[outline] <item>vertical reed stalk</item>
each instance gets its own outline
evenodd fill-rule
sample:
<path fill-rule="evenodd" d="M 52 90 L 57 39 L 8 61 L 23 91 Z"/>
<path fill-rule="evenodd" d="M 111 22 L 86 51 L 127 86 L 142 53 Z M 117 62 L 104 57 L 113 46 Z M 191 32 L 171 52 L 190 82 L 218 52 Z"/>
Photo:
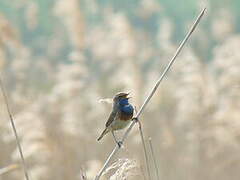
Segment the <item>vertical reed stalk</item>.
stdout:
<path fill-rule="evenodd" d="M 153 160 L 156 173 L 157 177 L 157 180 L 160 180 L 159 173 L 159 172 L 156 159 L 155 154 L 153 148 L 152 141 L 150 137 L 149 140 L 150 149 L 152 156 Z"/>
<path fill-rule="evenodd" d="M 146 143 L 145 145 L 144 137 L 142 129 L 142 126 L 140 121 L 138 121 L 139 126 L 139 130 L 140 134 L 143 147 L 145 160 L 147 168 L 148 178 L 149 180 L 153 179 L 151 177 L 150 169 L 149 160 L 146 148 Z"/>
<path fill-rule="evenodd" d="M 0 77 L 0 84 L 2 93 L 4 100 L 7 110 L 8 114 L 11 124 L 15 137 L 16 142 L 17 144 L 18 150 L 20 154 L 22 166 L 24 173 L 25 179 L 28 180 L 29 180 L 28 172 L 27 169 L 24 157 L 22 150 L 21 144 L 20 143 L 18 134 L 16 128 L 13 117 L 12 113 L 11 113 L 9 105 L 7 96 L 4 86 L 2 79 Z"/>

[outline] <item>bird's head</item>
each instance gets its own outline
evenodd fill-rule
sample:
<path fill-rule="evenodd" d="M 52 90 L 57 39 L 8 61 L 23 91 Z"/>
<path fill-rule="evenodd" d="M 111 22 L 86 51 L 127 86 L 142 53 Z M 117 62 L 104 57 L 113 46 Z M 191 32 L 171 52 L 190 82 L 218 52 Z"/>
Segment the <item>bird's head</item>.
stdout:
<path fill-rule="evenodd" d="M 127 99 L 131 98 L 127 96 L 131 93 L 120 92 L 116 94 L 113 99 L 114 103 L 117 102 L 118 102 L 123 99 Z"/>

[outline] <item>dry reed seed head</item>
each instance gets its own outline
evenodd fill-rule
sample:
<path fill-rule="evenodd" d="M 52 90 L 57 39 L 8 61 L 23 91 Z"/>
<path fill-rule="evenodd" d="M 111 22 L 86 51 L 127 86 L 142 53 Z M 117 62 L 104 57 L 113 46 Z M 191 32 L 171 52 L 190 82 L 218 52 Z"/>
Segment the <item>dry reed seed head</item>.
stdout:
<path fill-rule="evenodd" d="M 104 66 L 101 67 L 108 70 L 108 67 L 113 65 L 111 61 L 116 61 L 117 57 L 115 53 L 112 53 L 116 51 L 116 49 L 114 43 L 115 43 L 113 38 L 112 40 L 108 35 L 112 32 L 108 32 L 106 27 L 102 25 L 103 26 L 96 27 L 90 30 L 89 35 L 90 36 L 86 37 L 86 45 L 91 49 L 91 53 L 94 55 L 95 59 L 101 61 L 101 63 L 104 63 Z"/>
<path fill-rule="evenodd" d="M 224 43 L 220 44 L 219 45 L 215 47 L 214 52 L 214 62 L 217 67 L 221 69 L 219 70 L 229 70 L 225 68 L 233 65 L 237 65 L 239 62 L 235 60 L 240 56 L 238 52 L 239 48 L 238 50 L 237 44 L 238 45 L 240 40 L 240 36 L 236 34 L 234 35 L 233 35 L 227 39 L 226 39 Z M 226 59 L 229 59 L 227 62 Z"/>
<path fill-rule="evenodd" d="M 39 104 L 37 103 L 34 105 L 33 105 L 25 111 L 23 111 L 16 116 L 15 115 L 16 121 L 16 125 L 18 128 L 18 133 L 21 139 L 22 138 L 23 139 L 22 144 L 24 149 L 28 152 L 28 148 L 33 148 L 30 146 L 34 146 L 34 148 L 38 146 L 45 147 L 44 143 L 43 142 L 45 138 L 44 127 L 40 114 L 39 109 Z M 26 153 L 25 155 L 26 157 L 31 156 L 33 155 L 31 150 L 29 150 L 30 154 Z M 33 120 L 34 118 L 34 122 Z"/>
<path fill-rule="evenodd" d="M 88 179 L 94 179 L 99 169 L 99 167 L 100 169 L 102 165 L 101 161 L 100 161 L 96 159 L 92 160 L 90 160 L 86 162 L 86 170 L 85 168 L 86 172 L 85 171 L 87 178 Z"/>
<path fill-rule="evenodd" d="M 217 74 L 219 88 L 222 93 L 227 93 L 227 92 L 231 93 L 235 86 L 239 84 L 240 84 L 240 76 L 238 72 L 238 68 L 240 65 L 239 59 L 240 57 L 239 52 L 238 45 L 240 42 L 240 36 L 236 35 L 234 35 L 226 40 L 224 44 L 217 46 L 214 51 L 214 66 Z"/>
<path fill-rule="evenodd" d="M 159 2 L 158 4 L 158 1 L 150 0 L 143 0 L 139 3 L 141 3 L 139 8 L 138 11 L 140 12 L 138 12 L 141 17 L 142 15 L 142 17 L 147 19 L 147 18 L 152 16 L 153 15 L 155 14 L 153 13 L 157 13 L 162 10 L 162 8 Z"/>
<path fill-rule="evenodd" d="M 224 8 L 217 12 L 215 19 L 213 19 L 212 25 L 211 27 L 213 36 L 219 41 L 221 41 L 225 40 L 233 34 L 235 27 L 235 21 L 233 16 L 231 12 L 228 10 Z"/>
<path fill-rule="evenodd" d="M 48 170 L 47 165 L 49 161 L 51 152 L 50 152 L 49 148 L 46 143 L 46 139 L 45 128 L 43 124 L 41 115 L 40 114 L 40 104 L 42 104 L 38 102 L 34 102 L 36 103 L 23 110 L 15 116 L 15 125 L 16 125 L 20 141 L 24 154 L 25 160 L 29 166 L 28 172 L 29 172 L 30 176 L 39 177 L 39 176 L 43 177 L 43 174 L 48 174 Z M 19 153 L 16 148 L 11 154 L 11 158 L 16 161 L 17 160 L 19 160 Z M 21 172 L 20 171 L 16 171 L 13 175 L 13 176 L 20 177 Z M 37 164 L 37 166 L 30 166 L 32 164 Z"/>
<path fill-rule="evenodd" d="M 90 34 L 86 41 L 88 47 L 90 47 L 95 58 L 99 60 L 105 60 L 101 63 L 104 63 L 102 68 L 108 69 L 112 64 L 111 65 L 111 60 L 113 61 L 117 61 L 121 60 L 122 61 L 129 57 L 135 56 L 137 48 L 135 43 L 135 39 L 132 32 L 131 28 L 132 28 L 125 15 L 121 14 L 115 14 L 111 11 L 109 11 L 106 19 L 105 24 L 96 27 L 96 29 L 92 30 L 93 31 L 88 34 Z"/>
<path fill-rule="evenodd" d="M 56 77 L 58 81 L 58 82 L 55 86 L 53 91 L 58 94 L 62 94 L 62 96 L 69 99 L 70 98 L 79 94 L 87 84 L 87 82 L 86 80 L 88 76 L 88 69 L 84 64 L 83 66 L 83 62 L 75 60 L 72 64 L 65 65 L 65 64 L 60 65 L 59 72 L 58 72 Z M 80 56 L 78 59 L 83 57 Z"/>
<path fill-rule="evenodd" d="M 68 34 L 72 43 L 74 47 L 82 49 L 85 45 L 84 34 L 84 29 L 85 27 L 84 22 L 85 24 L 81 9 L 80 8 L 80 4 L 78 0 L 70 0 L 66 3 L 65 1 L 57 1 L 54 8 L 55 15 L 59 17 L 64 22 L 66 27 L 68 31 Z"/>
<path fill-rule="evenodd" d="M 205 110 L 204 103 L 204 99 L 209 98 L 205 96 L 205 92 L 208 87 L 204 79 L 204 75 L 202 67 L 199 61 L 195 55 L 190 50 L 186 50 L 181 56 L 179 61 L 176 63 L 175 72 L 172 73 L 177 75 L 175 77 L 177 91 L 175 92 L 176 102 L 176 107 L 177 109 L 176 114 L 177 114 L 176 118 L 176 122 L 179 126 L 183 127 L 190 126 L 194 126 L 195 121 L 194 123 L 193 119 L 199 119 L 202 115 Z"/>
<path fill-rule="evenodd" d="M 163 18 L 159 24 L 157 36 L 158 41 L 158 45 L 161 51 L 161 54 L 160 54 L 162 57 L 162 54 L 169 56 L 168 57 L 173 53 L 176 48 L 171 39 L 174 30 L 174 26 L 170 19 L 166 18 Z M 168 59 L 167 57 L 163 59 Z"/>
<path fill-rule="evenodd" d="M 17 79 L 21 81 L 21 80 L 25 80 L 27 77 L 27 71 L 29 71 L 31 64 L 30 60 L 31 56 L 30 49 L 26 48 L 22 48 L 19 52 L 15 52 L 17 53 L 12 62 L 11 67 L 14 71 L 15 72 L 14 74 L 16 78 Z"/>
<path fill-rule="evenodd" d="M 6 55 L 4 50 L 2 49 L 0 49 L 0 70 L 2 71 L 6 64 Z"/>
<path fill-rule="evenodd" d="M 107 20 L 107 23 L 110 29 L 110 34 L 109 32 L 110 39 L 114 40 L 113 44 L 111 45 L 114 45 L 115 49 L 114 54 L 115 52 L 118 56 L 120 58 L 124 60 L 125 58 L 134 56 L 136 53 L 137 47 L 135 40 L 134 33 L 132 27 L 130 23 L 124 14 L 118 13 L 120 14 L 112 14 L 112 16 L 109 16 Z"/>
<path fill-rule="evenodd" d="M 38 23 L 39 10 L 37 4 L 34 2 L 30 2 L 26 5 L 25 16 L 25 21 L 27 26 L 30 30 L 34 30 L 37 27 Z"/>
<path fill-rule="evenodd" d="M 125 158 L 123 159 L 119 159 L 106 169 L 103 175 L 105 175 L 111 173 L 110 178 L 110 180 L 115 180 L 128 179 L 133 176 L 138 176 L 140 173 L 140 168 L 136 160 L 133 160 Z M 116 171 L 112 173 L 112 171 Z"/>

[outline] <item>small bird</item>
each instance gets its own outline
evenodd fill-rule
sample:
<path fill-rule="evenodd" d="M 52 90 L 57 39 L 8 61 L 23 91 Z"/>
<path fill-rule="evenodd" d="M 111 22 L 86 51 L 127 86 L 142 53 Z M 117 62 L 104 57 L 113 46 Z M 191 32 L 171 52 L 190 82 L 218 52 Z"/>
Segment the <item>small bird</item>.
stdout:
<path fill-rule="evenodd" d="M 115 95 L 113 99 L 113 106 L 112 111 L 105 125 L 106 126 L 104 130 L 98 139 L 97 139 L 98 141 L 102 139 L 102 137 L 110 131 L 111 131 L 112 134 L 115 141 L 118 145 L 120 148 L 121 146 L 121 142 L 118 142 L 116 139 L 114 132 L 115 130 L 119 130 L 124 128 L 128 125 L 131 120 L 133 116 L 134 110 L 133 106 L 130 103 L 129 105 L 128 99 L 131 97 L 128 97 L 129 93 L 120 92 Z"/>

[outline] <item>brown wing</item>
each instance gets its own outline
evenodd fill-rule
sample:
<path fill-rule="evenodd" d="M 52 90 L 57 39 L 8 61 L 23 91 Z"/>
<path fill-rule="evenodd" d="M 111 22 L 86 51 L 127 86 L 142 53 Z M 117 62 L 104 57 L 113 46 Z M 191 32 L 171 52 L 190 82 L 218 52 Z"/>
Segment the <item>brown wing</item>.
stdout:
<path fill-rule="evenodd" d="M 118 111 L 112 111 L 106 123 L 106 127 L 110 126 L 112 122 L 113 122 L 117 115 Z"/>

